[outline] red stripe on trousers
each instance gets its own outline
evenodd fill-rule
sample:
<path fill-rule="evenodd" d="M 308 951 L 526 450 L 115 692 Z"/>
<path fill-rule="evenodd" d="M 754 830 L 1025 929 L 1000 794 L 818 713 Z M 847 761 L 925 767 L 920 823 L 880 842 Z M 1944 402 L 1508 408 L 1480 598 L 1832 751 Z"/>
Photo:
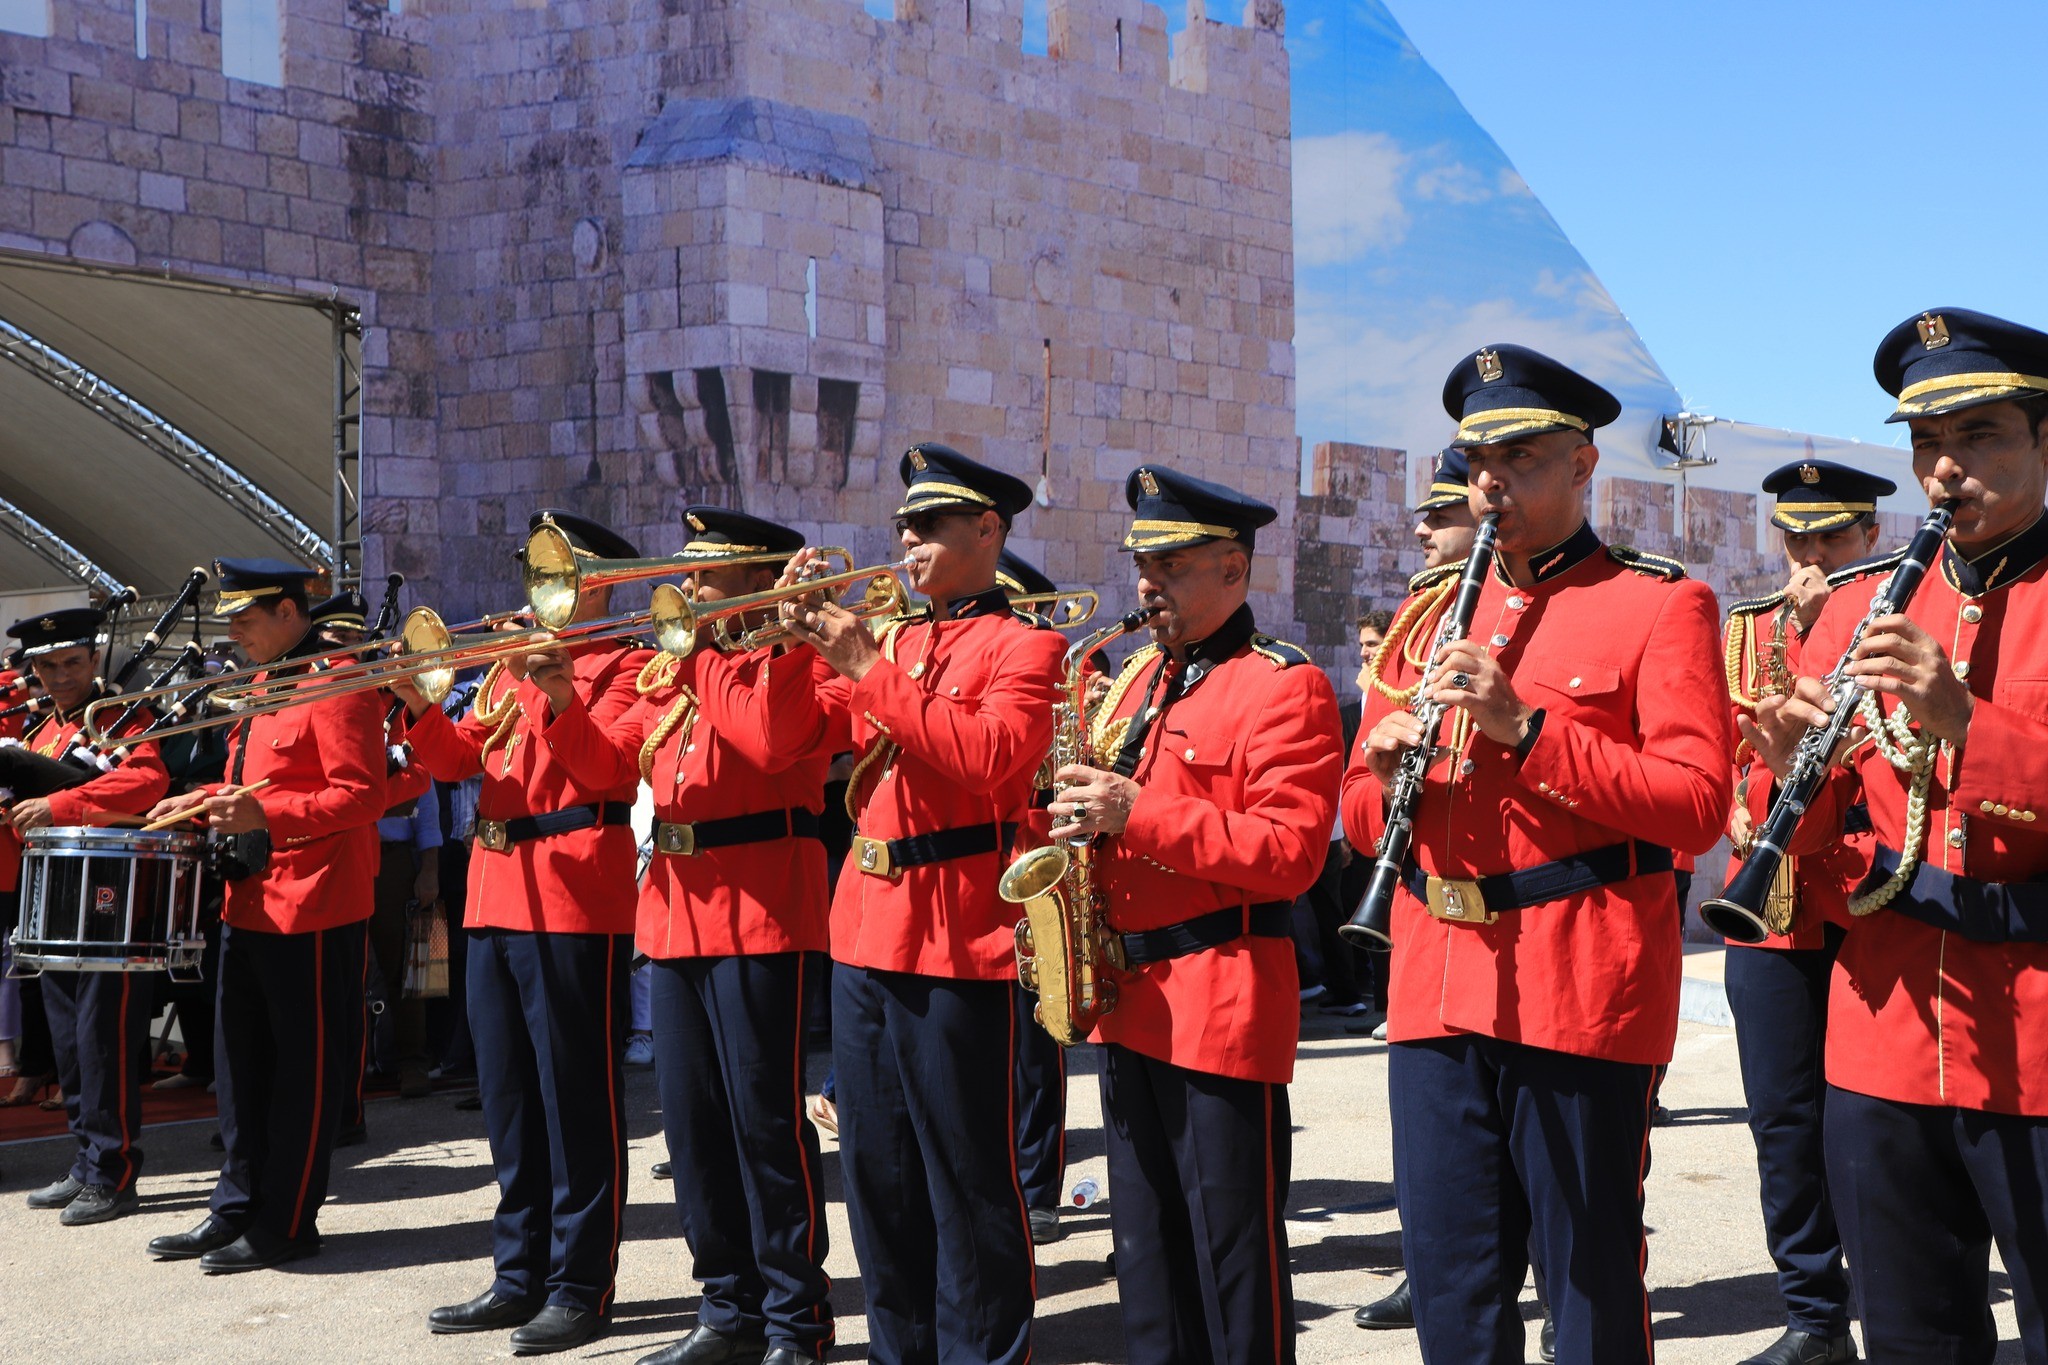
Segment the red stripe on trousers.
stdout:
<path fill-rule="evenodd" d="M 1273 1326 L 1273 1361 L 1284 1359 L 1283 1325 L 1278 1310 L 1280 1291 L 1280 1268 L 1278 1263 L 1276 1233 L 1277 1217 L 1273 1163 L 1273 1086 L 1269 1083 L 1263 1087 L 1265 1118 L 1264 1128 L 1265 1144 L 1266 1235 L 1268 1255 L 1270 1308 Z"/>
<path fill-rule="evenodd" d="M 796 1012 L 793 1056 L 795 1133 L 797 1152 L 806 1190 L 807 1241 L 806 1257 L 814 1266 L 819 1264 L 816 1248 L 819 1225 L 824 1213 L 818 1202 L 803 1131 L 809 1119 L 805 1111 L 804 1040 L 805 1006 L 805 956 L 800 951 L 797 955 Z M 813 1305 L 813 1322 L 822 1322 L 826 1300 Z M 825 1347 L 833 1340 L 835 1332 L 817 1346 L 815 1358 L 823 1359 Z M 826 1285 L 829 1294 L 830 1278 L 826 1275 Z"/>
<path fill-rule="evenodd" d="M 614 1010 L 614 977 L 619 935 L 609 935 L 605 987 L 606 1069 L 609 1117 L 612 1134 L 611 1150 L 614 1156 L 614 1175 L 612 1183 L 613 1223 L 610 1257 L 611 1276 L 597 1309 L 601 1315 L 608 1309 L 616 1290 L 616 1275 L 622 1232 L 622 1200 L 625 1177 L 623 1148 L 619 1125 L 621 1105 L 618 1087 L 622 1059 L 617 1049 Z"/>
<path fill-rule="evenodd" d="M 326 931 L 314 931 L 315 958 L 314 993 L 315 1042 L 313 1074 L 313 1104 L 305 1164 L 287 1235 L 295 1239 L 300 1235 L 305 1203 L 317 1157 L 324 1095 L 325 1040 L 324 1035 L 324 943 Z"/>

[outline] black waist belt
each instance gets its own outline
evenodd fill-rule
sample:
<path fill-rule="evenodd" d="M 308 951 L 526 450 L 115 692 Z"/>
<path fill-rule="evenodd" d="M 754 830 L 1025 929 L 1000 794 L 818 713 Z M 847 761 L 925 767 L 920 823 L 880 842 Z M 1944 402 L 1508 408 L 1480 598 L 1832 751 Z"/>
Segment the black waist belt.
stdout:
<path fill-rule="evenodd" d="M 819 819 L 815 812 L 802 808 L 787 808 L 690 823 L 660 822 L 655 827 L 654 846 L 657 852 L 675 856 L 690 856 L 708 849 L 762 842 L 790 837 L 821 838 Z"/>
<path fill-rule="evenodd" d="M 1476 878 L 1486 912 L 1501 913 L 1547 904 L 1637 876 L 1673 871 L 1674 863 L 1671 849 L 1632 839 L 1518 871 Z M 1404 880 L 1409 892 L 1427 905 L 1427 874 L 1411 866 Z"/>
<path fill-rule="evenodd" d="M 1159 928 L 1120 934 L 1127 963 L 1133 967 L 1186 956 L 1226 944 L 1243 937 L 1290 938 L 1292 902 L 1267 902 L 1245 907 L 1228 907 Z"/>
<path fill-rule="evenodd" d="M 1939 930 L 1956 933 L 1972 941 L 1987 943 L 2048 943 L 2048 880 L 1994 882 L 1968 878 L 1922 863 L 1917 866 L 1910 881 L 1888 903 L 1889 908 Z M 1872 871 L 1857 888 L 1864 893 L 1890 878 L 1899 865 L 1899 852 L 1880 844 L 1875 848 Z"/>
<path fill-rule="evenodd" d="M 968 856 L 996 852 L 1011 845 L 1019 827 L 1015 824 L 989 822 L 884 841 L 855 833 L 850 857 L 856 869 L 872 875 L 894 877 L 909 867 L 932 864 Z"/>
<path fill-rule="evenodd" d="M 619 801 L 578 805 L 551 812 L 500 821 L 479 818 L 476 822 L 476 842 L 488 851 L 501 852 L 518 843 L 596 826 L 624 826 L 630 823 L 631 805 Z"/>

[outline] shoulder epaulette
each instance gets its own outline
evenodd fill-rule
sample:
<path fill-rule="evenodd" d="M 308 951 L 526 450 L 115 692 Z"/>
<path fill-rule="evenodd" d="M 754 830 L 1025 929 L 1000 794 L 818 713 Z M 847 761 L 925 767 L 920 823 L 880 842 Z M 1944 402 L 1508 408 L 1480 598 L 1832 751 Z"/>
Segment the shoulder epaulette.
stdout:
<path fill-rule="evenodd" d="M 1728 612 L 1731 619 L 1735 617 L 1759 615 L 1777 608 L 1785 603 L 1785 594 L 1782 589 L 1766 596 L 1748 599 L 1736 602 L 1728 607 Z"/>
<path fill-rule="evenodd" d="M 1270 661 L 1275 667 L 1280 668 L 1311 662 L 1309 655 L 1296 645 L 1262 634 L 1254 634 L 1250 643 L 1254 652 Z"/>
<path fill-rule="evenodd" d="M 1856 562 L 1827 576 L 1827 582 L 1830 587 L 1836 587 L 1877 572 L 1888 572 L 1897 566 L 1905 556 L 1906 547 L 1902 546 L 1892 551 Z"/>
<path fill-rule="evenodd" d="M 1447 578 L 1461 574 L 1466 562 L 1465 558 L 1422 570 L 1410 578 L 1407 584 L 1407 591 L 1412 595 L 1443 581 Z"/>
<path fill-rule="evenodd" d="M 1607 552 L 1614 561 L 1636 572 L 1670 582 L 1686 578 L 1686 568 L 1682 562 L 1627 546 L 1606 545 Z"/>

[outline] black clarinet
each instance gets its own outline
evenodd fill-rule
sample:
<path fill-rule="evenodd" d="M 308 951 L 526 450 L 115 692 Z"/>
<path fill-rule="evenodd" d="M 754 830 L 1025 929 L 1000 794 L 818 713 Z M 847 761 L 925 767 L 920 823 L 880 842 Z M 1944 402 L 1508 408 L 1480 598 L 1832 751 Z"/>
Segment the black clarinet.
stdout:
<path fill-rule="evenodd" d="M 1701 919 L 1712 931 L 1742 944 L 1762 943 L 1770 935 L 1761 912 L 1798 825 L 1826 780 L 1834 752 L 1853 726 L 1864 688 L 1846 672 L 1858 646 L 1876 618 L 1904 611 L 1940 551 L 1959 503 L 1950 499 L 1936 506 L 1928 515 L 1850 637 L 1848 646 L 1824 681 L 1834 708 L 1824 723 L 1809 728 L 1799 741 L 1789 772 L 1777 784 L 1776 797 L 1745 858 L 1720 895 L 1701 904 Z"/>
<path fill-rule="evenodd" d="M 111 689 L 117 692 L 123 689 L 143 663 L 154 654 L 186 607 L 190 605 L 209 579 L 209 572 L 203 567 L 195 566 L 169 606 L 155 622 L 113 680 Z"/>
<path fill-rule="evenodd" d="M 1355 947 L 1381 951 L 1391 948 L 1391 908 L 1409 856 L 1415 819 L 1447 705 L 1427 698 L 1419 689 L 1412 710 L 1423 726 L 1419 744 L 1403 753 L 1388 804 L 1386 827 L 1379 842 L 1371 881 L 1357 912 L 1337 932 Z M 1467 635 L 1484 583 L 1495 557 L 1498 514 L 1488 514 L 1480 522 L 1451 607 L 1446 612 L 1424 671 L 1423 683 L 1444 648 Z"/>

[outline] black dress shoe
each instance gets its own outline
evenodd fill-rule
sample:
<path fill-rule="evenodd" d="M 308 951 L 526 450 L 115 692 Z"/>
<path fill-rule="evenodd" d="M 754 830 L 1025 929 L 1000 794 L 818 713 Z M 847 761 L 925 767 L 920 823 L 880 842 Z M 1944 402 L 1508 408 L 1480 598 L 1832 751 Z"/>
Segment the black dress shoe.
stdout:
<path fill-rule="evenodd" d="M 1034 1245 L 1044 1245 L 1054 1243 L 1062 1239 L 1065 1233 L 1061 1225 L 1058 1209 L 1031 1208 L 1028 1212 L 1030 1239 Z"/>
<path fill-rule="evenodd" d="M 1782 1336 L 1768 1348 L 1744 1360 L 1740 1365 L 1836 1365 L 1840 1362 L 1853 1362 L 1859 1359 L 1853 1338 L 1846 1333 L 1832 1338 L 1803 1332 L 1795 1328 L 1788 1328 Z"/>
<path fill-rule="evenodd" d="M 530 1321 L 513 1331 L 510 1338 L 514 1356 L 538 1355 L 573 1349 L 601 1336 L 606 1328 L 606 1319 L 598 1313 L 548 1303 Z"/>
<path fill-rule="evenodd" d="M 673 1179 L 673 1169 L 672 1162 L 667 1159 L 652 1164 L 651 1173 L 653 1179 L 667 1181 Z"/>
<path fill-rule="evenodd" d="M 811 1365 L 815 1358 L 790 1347 L 774 1347 L 762 1358 L 761 1365 Z"/>
<path fill-rule="evenodd" d="M 83 1187 L 76 1198 L 66 1207 L 60 1217 L 60 1223 L 65 1226 L 81 1226 L 111 1221 L 135 1212 L 138 1206 L 138 1194 L 133 1186 L 118 1190 L 109 1185 L 90 1184 Z"/>
<path fill-rule="evenodd" d="M 488 1289 L 483 1293 L 464 1303 L 434 1308 L 428 1315 L 429 1330 L 438 1335 L 512 1329 L 521 1326 L 533 1319 L 542 1305 L 539 1299 L 508 1299 Z"/>
<path fill-rule="evenodd" d="M 319 1249 L 319 1235 L 312 1234 L 296 1239 L 286 1239 L 252 1228 L 235 1241 L 200 1257 L 200 1268 L 210 1274 L 231 1274 L 264 1269 L 316 1255 Z"/>
<path fill-rule="evenodd" d="M 687 1337 L 637 1361 L 635 1365 L 757 1365 L 769 1354 L 766 1340 L 731 1337 L 700 1324 Z M 802 1358 L 790 1354 L 792 1360 Z"/>
<path fill-rule="evenodd" d="M 83 1190 L 85 1185 L 68 1174 L 26 1196 L 26 1204 L 30 1209 L 47 1210 L 66 1208 Z"/>
<path fill-rule="evenodd" d="M 1544 1308 L 1544 1316 L 1539 1335 L 1539 1354 L 1542 1361 L 1549 1365 L 1556 1361 L 1556 1329 L 1549 1305 L 1545 1303 Z"/>
<path fill-rule="evenodd" d="M 147 1247 L 148 1254 L 159 1259 L 193 1259 L 228 1246 L 237 1241 L 241 1234 L 233 1225 L 215 1215 L 208 1215 L 199 1225 L 187 1232 L 160 1236 L 151 1240 Z"/>
<path fill-rule="evenodd" d="M 1355 1325 L 1368 1330 L 1390 1330 L 1411 1329 L 1415 1326 L 1409 1281 L 1405 1277 L 1394 1290 L 1380 1299 L 1358 1309 L 1354 1315 Z"/>

